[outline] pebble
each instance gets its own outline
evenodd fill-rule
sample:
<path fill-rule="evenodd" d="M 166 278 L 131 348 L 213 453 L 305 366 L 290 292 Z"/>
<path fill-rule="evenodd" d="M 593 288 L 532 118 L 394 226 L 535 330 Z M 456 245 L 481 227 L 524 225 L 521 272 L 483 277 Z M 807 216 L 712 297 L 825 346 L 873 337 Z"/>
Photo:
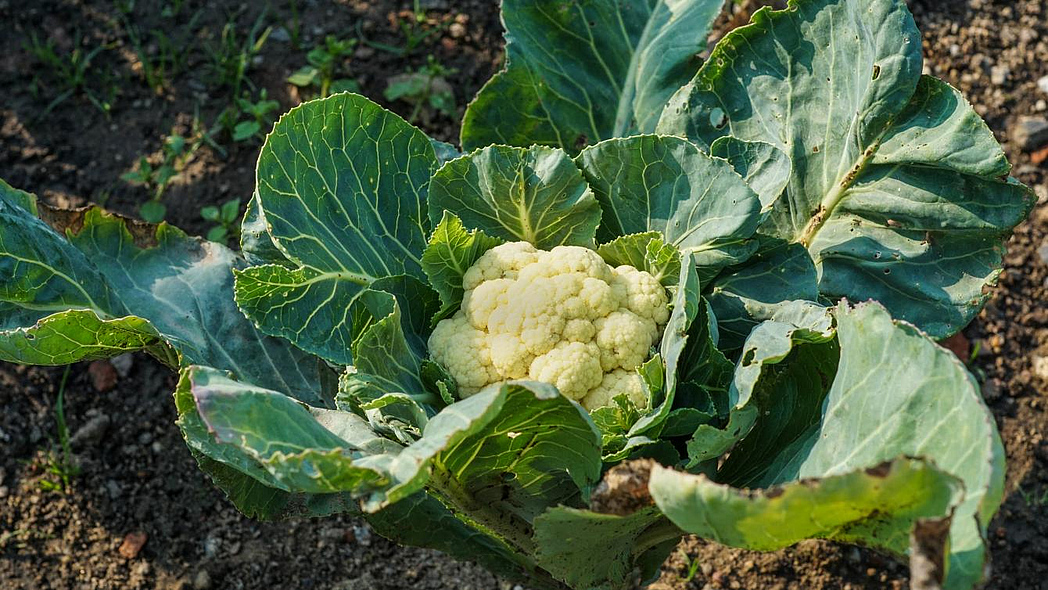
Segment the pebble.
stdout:
<path fill-rule="evenodd" d="M 993 402 L 1000 398 L 1001 394 L 1001 385 L 999 380 L 991 378 L 986 380 L 981 387 L 981 392 L 984 399 L 989 402 Z"/>
<path fill-rule="evenodd" d="M 1011 71 L 1010 67 L 1003 65 L 997 65 L 992 67 L 991 72 L 991 83 L 996 86 L 1004 85 L 1010 77 Z"/>
<path fill-rule="evenodd" d="M 356 525 L 352 527 L 355 540 L 360 544 L 364 546 L 367 546 L 371 544 L 371 531 L 369 527 L 365 525 Z"/>
<path fill-rule="evenodd" d="M 211 586 L 211 577 L 207 570 L 201 570 L 193 577 L 192 584 L 193 590 L 208 590 Z"/>
<path fill-rule="evenodd" d="M 9 488 L 6 486 L 0 486 L 0 498 L 6 498 L 9 494 Z"/>
<path fill-rule="evenodd" d="M 1043 112 L 1048 109 L 1048 101 L 1043 99 L 1039 99 L 1035 104 L 1035 110 L 1039 112 Z"/>
<path fill-rule="evenodd" d="M 289 31 L 284 27 L 278 27 L 271 32 L 269 38 L 277 42 L 289 42 L 291 38 Z"/>
<path fill-rule="evenodd" d="M 118 482 L 114 480 L 108 480 L 105 485 L 106 490 L 110 498 L 115 500 L 121 496 L 123 492 L 122 488 Z"/>
<path fill-rule="evenodd" d="M 1040 78 L 1037 83 L 1040 90 L 1048 94 L 1048 76 L 1043 76 L 1045 77 Z"/>
<path fill-rule="evenodd" d="M 217 536 L 209 535 L 204 542 L 204 551 L 205 557 L 212 558 L 217 555 L 221 546 L 221 541 Z"/>
<path fill-rule="evenodd" d="M 132 559 L 136 557 L 144 546 L 148 539 L 147 535 L 143 532 L 130 532 L 124 537 L 123 541 L 118 549 L 118 553 L 123 557 L 127 559 Z"/>
<path fill-rule="evenodd" d="M 90 419 L 73 434 L 69 440 L 70 445 L 74 447 L 81 447 L 99 442 L 102 438 L 111 422 L 110 416 L 103 414 L 98 414 Z"/>
<path fill-rule="evenodd" d="M 1038 256 L 1044 264 L 1048 265 L 1048 242 L 1041 244 L 1037 251 Z"/>
<path fill-rule="evenodd" d="M 466 26 L 460 23 L 456 22 L 451 24 L 449 28 L 449 32 L 452 38 L 460 39 L 466 35 Z"/>
<path fill-rule="evenodd" d="M 1048 357 L 1038 355 L 1031 357 L 1033 373 L 1037 376 L 1044 380 L 1048 380 Z"/>
<path fill-rule="evenodd" d="M 120 378 L 126 378 L 130 373 L 134 360 L 133 354 L 129 353 L 125 353 L 110 359 L 110 362 L 116 370 Z"/>
<path fill-rule="evenodd" d="M 1011 140 L 1017 144 L 1019 148 L 1028 151 L 1036 149 L 1048 143 L 1048 120 L 1042 117 L 1025 116 L 1020 118 L 1011 131 Z"/>
<path fill-rule="evenodd" d="M 119 378 L 116 368 L 107 360 L 97 360 L 90 363 L 88 371 L 93 386 L 98 393 L 105 393 L 115 388 Z"/>

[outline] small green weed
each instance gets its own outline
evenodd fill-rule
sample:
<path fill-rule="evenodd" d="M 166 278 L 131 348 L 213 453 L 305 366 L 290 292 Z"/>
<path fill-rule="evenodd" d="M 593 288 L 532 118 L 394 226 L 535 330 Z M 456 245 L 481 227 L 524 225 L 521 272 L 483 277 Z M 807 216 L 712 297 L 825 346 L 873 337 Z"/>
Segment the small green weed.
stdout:
<path fill-rule="evenodd" d="M 388 101 L 403 100 L 415 106 L 409 117 L 410 122 L 415 123 L 424 108 L 429 108 L 446 116 L 454 116 L 456 107 L 454 93 L 444 77 L 457 73 L 456 69 L 443 67 L 434 57 L 429 55 L 427 64 L 416 71 L 407 73 L 393 78 L 383 94 Z"/>
<path fill-rule="evenodd" d="M 56 405 L 54 410 L 57 428 L 58 444 L 59 450 L 49 449 L 44 457 L 44 468 L 49 477 L 39 480 L 39 486 L 46 491 L 66 492 L 70 488 L 72 480 L 79 474 L 80 470 L 71 449 L 69 432 L 64 413 L 64 393 L 71 367 L 67 366 L 60 383 Z"/>
<path fill-rule="evenodd" d="M 205 220 L 219 224 L 210 229 L 207 234 L 207 240 L 226 244 L 230 238 L 239 239 L 240 231 L 239 225 L 240 215 L 240 199 L 234 199 L 223 203 L 221 207 L 209 206 L 203 207 L 200 211 L 201 217 Z"/>
<path fill-rule="evenodd" d="M 73 41 L 73 49 L 67 54 L 60 54 L 54 43 L 50 40 L 42 43 L 33 32 L 23 47 L 36 61 L 39 67 L 35 69 L 30 89 L 36 96 L 42 91 L 55 96 L 37 118 L 44 118 L 57 107 L 77 93 L 81 93 L 99 110 L 108 117 L 118 90 L 112 75 L 107 69 L 99 73 L 93 72 L 91 68 L 92 61 L 102 52 L 111 48 L 111 44 L 103 44 L 86 51 L 82 47 L 83 37 L 78 30 Z M 88 80 L 101 82 L 101 90 L 93 89 Z"/>
<path fill-rule="evenodd" d="M 406 14 L 398 16 L 397 23 L 401 33 L 405 38 L 404 46 L 395 46 L 366 40 L 361 36 L 365 43 L 374 48 L 403 57 L 410 55 L 429 38 L 442 32 L 445 27 L 444 23 L 434 26 L 430 23 L 425 11 L 421 9 L 420 0 L 414 0 L 413 9 Z M 358 34 L 362 32 L 358 21 Z"/>
<path fill-rule="evenodd" d="M 228 132 L 234 142 L 246 142 L 253 139 L 261 141 L 264 137 L 264 130 L 270 127 L 274 119 L 273 113 L 279 109 L 280 105 L 277 101 L 268 99 L 266 89 L 261 89 L 257 102 L 244 98 L 237 99 L 233 105 L 220 115 L 219 126 Z"/>
<path fill-rule="evenodd" d="M 356 81 L 348 77 L 348 70 L 344 64 L 352 54 L 358 42 L 355 38 L 342 40 L 332 35 L 327 35 L 323 44 L 313 48 L 307 55 L 308 65 L 304 66 L 287 78 L 288 82 L 300 88 L 310 88 L 315 87 L 319 89 L 319 97 L 326 97 L 333 93 L 346 91 L 359 92 L 359 86 Z"/>
<path fill-rule="evenodd" d="M 210 137 L 199 123 L 199 119 L 195 119 L 192 133 L 187 137 L 174 132 L 163 140 L 159 163 L 154 164 L 147 156 L 140 157 L 135 169 L 124 174 L 120 178 L 127 182 L 143 186 L 151 192 L 151 199 L 139 206 L 139 213 L 143 220 L 152 223 L 162 222 L 166 214 L 166 208 L 162 200 L 165 191 L 170 184 L 192 160 L 199 148 L 206 143 L 213 144 Z"/>
<path fill-rule="evenodd" d="M 248 77 L 248 73 L 256 57 L 261 51 L 272 30 L 271 26 L 263 28 L 266 14 L 263 10 L 245 36 L 241 37 L 237 31 L 236 16 L 231 17 L 224 26 L 217 43 L 204 45 L 209 58 L 206 69 L 214 83 L 229 89 L 233 97 L 240 97 L 245 85 L 253 89 L 253 85 Z"/>
<path fill-rule="evenodd" d="M 687 574 L 681 578 L 684 583 L 690 582 L 697 574 L 701 565 L 699 560 L 690 558 L 688 554 L 683 550 L 679 550 L 678 553 L 687 567 Z"/>
<path fill-rule="evenodd" d="M 1032 490 L 1027 490 L 1019 486 L 1018 491 L 1026 504 L 1030 507 L 1041 507 L 1048 506 L 1048 489 L 1043 489 L 1039 492 Z"/>
<path fill-rule="evenodd" d="M 153 91 L 158 94 L 169 87 L 172 78 L 187 70 L 192 52 L 192 36 L 202 12 L 196 12 L 186 25 L 180 28 L 173 37 L 159 29 L 154 29 L 149 32 L 149 38 L 124 15 L 119 16 L 137 60 L 133 68 Z"/>

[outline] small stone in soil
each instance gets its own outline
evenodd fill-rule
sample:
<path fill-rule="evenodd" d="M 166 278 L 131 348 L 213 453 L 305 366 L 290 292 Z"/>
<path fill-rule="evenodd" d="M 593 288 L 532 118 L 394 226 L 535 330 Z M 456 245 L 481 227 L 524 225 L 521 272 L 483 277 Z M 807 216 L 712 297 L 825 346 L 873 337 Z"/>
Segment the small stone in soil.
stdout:
<path fill-rule="evenodd" d="M 1028 151 L 1037 149 L 1048 143 L 1048 120 L 1038 117 L 1025 116 L 1020 118 L 1018 122 L 1013 128 L 1011 132 L 1011 140 L 1017 144 L 1019 148 Z"/>
<path fill-rule="evenodd" d="M 108 360 L 97 360 L 90 363 L 88 370 L 93 386 L 98 393 L 104 393 L 110 391 L 116 386 L 119 376 L 115 367 Z"/>
<path fill-rule="evenodd" d="M 195 590 L 208 590 L 211 586 L 211 580 L 210 575 L 207 570 L 201 570 L 193 577 L 192 585 Z"/>
<path fill-rule="evenodd" d="M 1038 86 L 1043 92 L 1048 93 L 1048 76 L 1044 76 L 1037 81 Z"/>
<path fill-rule="evenodd" d="M 986 380 L 981 387 L 982 396 L 986 401 L 991 402 L 995 401 L 1001 397 L 1001 385 L 998 379 L 992 378 Z"/>
<path fill-rule="evenodd" d="M 133 354 L 129 353 L 124 353 L 111 359 L 110 362 L 116 370 L 120 378 L 126 378 L 130 373 L 134 360 Z"/>
<path fill-rule="evenodd" d="M 1044 264 L 1048 264 L 1048 243 L 1043 243 L 1037 250 L 1038 256 Z"/>
<path fill-rule="evenodd" d="M 122 543 L 118 549 L 118 553 L 123 557 L 127 559 L 132 559 L 137 556 L 145 544 L 148 538 L 144 532 L 133 532 L 127 534 L 124 538 Z"/>
<path fill-rule="evenodd" d="M 73 434 L 69 440 L 70 445 L 74 447 L 81 447 L 99 442 L 102 438 L 111 422 L 110 416 L 103 414 L 98 414 L 90 419 Z"/>
<path fill-rule="evenodd" d="M 1044 380 L 1048 380 L 1048 357 L 1044 356 L 1036 355 L 1031 358 L 1032 369 L 1034 374 Z"/>
<path fill-rule="evenodd" d="M 996 65 L 991 70 L 991 83 L 996 86 L 1004 85 L 1009 79 L 1011 72 L 1010 68 L 1005 65 Z"/>

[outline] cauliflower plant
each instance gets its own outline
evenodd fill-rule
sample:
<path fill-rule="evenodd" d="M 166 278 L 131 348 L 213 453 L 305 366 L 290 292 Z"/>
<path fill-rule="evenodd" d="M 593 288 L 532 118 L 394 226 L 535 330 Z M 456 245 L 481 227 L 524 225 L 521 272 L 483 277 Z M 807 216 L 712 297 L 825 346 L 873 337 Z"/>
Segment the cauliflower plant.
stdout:
<path fill-rule="evenodd" d="M 578 401 L 589 411 L 610 404 L 615 396 L 625 393 L 639 409 L 647 406 L 646 390 L 636 370 L 647 358 L 650 349 L 659 339 L 670 314 L 666 289 L 649 273 L 627 265 L 611 268 L 594 250 L 572 246 L 559 246 L 543 252 L 524 241 L 503 244 L 486 252 L 463 276 L 464 295 L 461 308 L 453 317 L 440 321 L 428 341 L 433 360 L 444 365 L 456 380 L 462 395 L 468 396 L 493 383 L 517 379 L 530 379 L 554 384 L 565 396 Z"/>

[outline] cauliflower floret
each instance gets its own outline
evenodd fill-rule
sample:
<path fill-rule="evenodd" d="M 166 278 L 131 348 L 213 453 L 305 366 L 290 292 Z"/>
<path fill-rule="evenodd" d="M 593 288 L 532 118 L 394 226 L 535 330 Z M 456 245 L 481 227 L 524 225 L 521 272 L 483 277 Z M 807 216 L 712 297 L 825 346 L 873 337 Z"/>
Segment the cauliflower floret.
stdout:
<path fill-rule="evenodd" d="M 612 270 L 594 250 L 574 246 L 559 246 L 548 252 L 540 251 L 525 242 L 503 244 L 483 254 L 463 276 L 464 295 L 461 309 L 454 317 L 440 321 L 429 340 L 432 357 L 454 376 L 464 394 L 472 394 L 487 385 L 513 379 L 528 378 L 553 384 L 568 398 L 585 401 L 588 409 L 608 404 L 618 393 L 629 393 L 638 405 L 645 402 L 643 387 L 634 371 L 644 361 L 670 315 L 667 295 L 661 284 L 650 274 L 625 265 Z"/>
<path fill-rule="evenodd" d="M 668 299 L 665 289 L 650 273 L 644 272 L 627 265 L 623 265 L 614 269 L 614 282 L 625 288 L 626 296 L 626 303 L 632 312 L 642 317 L 653 320 L 657 324 L 665 324 L 669 317 Z"/>
<path fill-rule="evenodd" d="M 648 404 L 647 393 L 640 375 L 635 372 L 621 369 L 617 369 L 605 374 L 600 385 L 591 391 L 579 402 L 589 411 L 612 404 L 614 398 L 622 394 L 626 394 L 637 409 L 645 409 Z"/>
<path fill-rule="evenodd" d="M 600 366 L 601 352 L 594 343 L 585 344 L 578 342 L 561 342 L 551 351 L 535 359 L 530 368 L 529 377 L 534 380 L 554 384 L 564 396 L 577 400 L 582 398 L 592 389 L 601 383 L 603 376 Z"/>
<path fill-rule="evenodd" d="M 491 361 L 493 366 L 502 379 L 522 379 L 527 377 L 531 364 L 535 357 L 529 351 L 519 336 L 512 334 L 492 334 L 488 336 Z"/>
<path fill-rule="evenodd" d="M 539 252 L 534 246 L 527 242 L 512 242 L 497 246 L 484 253 L 470 269 L 463 275 L 463 288 L 467 291 L 471 290 L 484 281 L 501 278 L 516 279 L 519 271 L 537 260 Z"/>
<path fill-rule="evenodd" d="M 460 310 L 452 318 L 440 321 L 429 338 L 429 347 L 431 356 L 434 361 L 444 366 L 455 379 L 463 395 L 468 396 L 489 384 L 500 380 L 499 374 L 492 365 L 487 335 L 483 332 L 472 327 Z"/>
<path fill-rule="evenodd" d="M 596 343 L 601 351 L 601 364 L 604 371 L 609 371 L 618 368 L 633 370 L 643 363 L 657 334 L 656 324 L 652 320 L 643 318 L 628 310 L 619 310 L 593 322 L 597 330 Z"/>

